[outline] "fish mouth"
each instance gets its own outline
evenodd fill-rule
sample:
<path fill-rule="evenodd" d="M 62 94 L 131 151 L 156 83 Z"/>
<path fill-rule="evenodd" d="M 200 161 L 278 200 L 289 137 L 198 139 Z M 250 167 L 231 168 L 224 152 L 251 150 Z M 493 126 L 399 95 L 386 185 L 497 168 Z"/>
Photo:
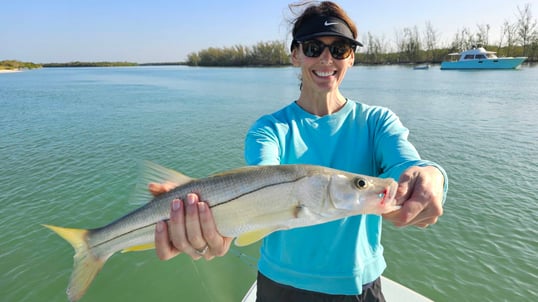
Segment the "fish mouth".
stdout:
<path fill-rule="evenodd" d="M 380 198 L 382 195 L 382 199 L 380 203 L 383 206 L 390 205 L 388 204 L 394 203 L 395 205 L 396 201 L 394 200 L 398 186 L 397 182 L 392 181 L 384 190 L 383 192 L 379 193 Z"/>

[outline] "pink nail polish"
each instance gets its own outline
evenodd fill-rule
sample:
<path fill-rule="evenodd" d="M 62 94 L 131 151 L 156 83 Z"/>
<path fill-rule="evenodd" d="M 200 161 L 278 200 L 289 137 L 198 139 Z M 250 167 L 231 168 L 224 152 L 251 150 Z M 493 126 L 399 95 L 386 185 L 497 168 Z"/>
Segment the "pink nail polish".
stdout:
<path fill-rule="evenodd" d="M 189 205 L 193 205 L 195 203 L 195 199 L 193 195 L 192 194 L 188 194 L 187 197 L 187 202 Z"/>
<path fill-rule="evenodd" d="M 178 199 L 174 199 L 172 203 L 172 210 L 176 211 L 180 209 L 181 205 L 181 201 Z"/>

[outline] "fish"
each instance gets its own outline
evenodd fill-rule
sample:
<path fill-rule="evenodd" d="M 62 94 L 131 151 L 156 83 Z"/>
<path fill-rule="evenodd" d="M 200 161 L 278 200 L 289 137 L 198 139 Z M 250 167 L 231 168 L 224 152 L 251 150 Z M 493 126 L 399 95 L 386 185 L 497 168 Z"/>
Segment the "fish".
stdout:
<path fill-rule="evenodd" d="M 170 203 L 177 198 L 184 201 L 188 193 L 195 193 L 210 207 L 219 233 L 223 236 L 235 238 L 235 245 L 244 246 L 254 243 L 274 232 L 323 223 L 361 214 L 374 214 L 379 215 L 394 211 L 400 208 L 395 199 L 397 184 L 392 178 L 380 178 L 357 174 L 321 166 L 297 164 L 287 165 L 247 166 L 196 179 L 152 163 L 147 162 L 148 169 L 177 185 L 174 189 L 154 197 L 143 205 L 120 218 L 104 226 L 92 229 L 81 229 L 60 227 L 46 224 L 42 225 L 53 231 L 71 244 L 75 251 L 73 269 L 66 292 L 69 300 L 73 302 L 81 299 L 98 273 L 110 257 L 117 252 L 141 251 L 155 248 L 154 237 L 156 224 L 160 221 L 168 221 L 170 217 Z"/>

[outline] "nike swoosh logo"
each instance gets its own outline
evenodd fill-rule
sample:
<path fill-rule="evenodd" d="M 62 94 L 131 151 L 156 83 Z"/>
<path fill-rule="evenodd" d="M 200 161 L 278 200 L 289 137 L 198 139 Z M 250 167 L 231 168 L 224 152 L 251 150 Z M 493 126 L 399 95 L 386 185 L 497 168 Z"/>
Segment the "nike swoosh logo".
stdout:
<path fill-rule="evenodd" d="M 336 25 L 340 23 L 330 23 L 327 21 L 325 21 L 324 25 L 327 26 Z"/>

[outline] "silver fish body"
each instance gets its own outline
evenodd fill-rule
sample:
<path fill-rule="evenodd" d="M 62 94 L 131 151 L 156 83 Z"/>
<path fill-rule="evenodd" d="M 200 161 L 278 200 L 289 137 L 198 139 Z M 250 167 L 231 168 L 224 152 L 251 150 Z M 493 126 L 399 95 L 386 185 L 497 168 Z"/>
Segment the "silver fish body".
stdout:
<path fill-rule="evenodd" d="M 399 209 L 394 198 L 397 186 L 394 180 L 371 177 L 318 166 L 306 165 L 278 165 L 276 166 L 250 166 L 228 171 L 205 178 L 193 179 L 176 172 L 177 177 L 170 180 L 179 184 L 176 188 L 155 198 L 145 205 L 103 227 L 90 230 L 64 228 L 46 225 L 72 244 L 75 249 L 75 263 L 68 290 L 69 301 L 76 301 L 81 298 L 98 272 L 110 256 L 119 251 L 133 251 L 154 248 L 154 236 L 156 222 L 169 220 L 171 201 L 176 198 L 184 200 L 189 193 L 197 193 L 210 207 L 220 234 L 227 237 L 237 237 L 235 243 L 241 246 L 253 243 L 275 231 L 318 224 L 360 214 L 383 214 Z"/>

